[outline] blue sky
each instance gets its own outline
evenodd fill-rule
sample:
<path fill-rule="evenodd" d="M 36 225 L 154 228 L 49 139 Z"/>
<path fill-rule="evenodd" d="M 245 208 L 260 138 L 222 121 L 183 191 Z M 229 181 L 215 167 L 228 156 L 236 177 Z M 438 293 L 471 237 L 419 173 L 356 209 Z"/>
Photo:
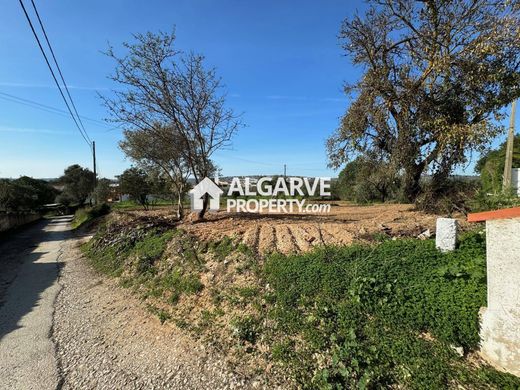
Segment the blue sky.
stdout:
<path fill-rule="evenodd" d="M 216 67 L 228 90 L 228 106 L 241 114 L 246 125 L 234 139 L 232 149 L 220 152 L 214 157 L 224 175 L 277 174 L 282 172 L 284 162 L 288 168 L 288 175 L 334 176 L 338 173 L 328 169 L 324 143 L 335 128 L 348 103 L 342 91 L 343 82 L 356 80 L 361 71 L 352 67 L 339 46 L 337 36 L 342 19 L 365 7 L 363 3 L 331 0 L 266 1 L 210 0 L 143 1 L 103 0 L 46 2 L 35 0 L 80 115 L 94 120 L 83 120 L 90 137 L 96 141 L 100 176 L 113 177 L 130 165 L 117 145 L 122 133 L 101 121 L 108 116 L 96 93 L 106 94 L 115 86 L 105 77 L 113 71 L 114 64 L 101 53 L 109 42 L 117 49 L 123 41 L 131 40 L 131 33 L 176 29 L 178 48 L 204 53 L 208 65 Z M 65 167 L 74 163 L 91 167 L 90 151 L 75 128 L 70 118 L 16 103 L 0 94 L 0 177 L 16 177 L 23 175 L 38 177 L 55 177 L 60 175 Z M 61 109 L 65 108 L 17 1 L 3 2 L 0 22 L 0 92 Z"/>

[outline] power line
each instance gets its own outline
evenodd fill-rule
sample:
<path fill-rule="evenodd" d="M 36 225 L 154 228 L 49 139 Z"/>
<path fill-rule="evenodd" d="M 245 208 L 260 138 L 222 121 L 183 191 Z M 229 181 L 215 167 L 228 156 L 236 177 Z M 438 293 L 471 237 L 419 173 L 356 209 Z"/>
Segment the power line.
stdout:
<path fill-rule="evenodd" d="M 35 30 L 31 20 L 24 5 L 22 0 L 18 0 L 22 8 L 30 27 L 39 47 L 54 80 L 58 88 L 64 102 L 78 130 L 85 141 L 90 148 L 92 147 L 91 143 L 88 139 L 88 135 L 86 136 L 79 125 L 77 120 L 72 112 L 71 108 L 63 92 L 54 72 L 45 52 L 43 48 L 39 38 Z"/>
<path fill-rule="evenodd" d="M 92 141 L 91 141 L 79 115 L 66 83 L 60 67 L 58 63 L 52 47 L 41 19 L 39 13 L 33 0 L 30 1 L 32 5 L 43 33 L 51 54 L 64 86 L 74 111 L 83 131 L 87 138 L 92 145 Z"/>
<path fill-rule="evenodd" d="M 60 109 L 55 107 L 40 103 L 29 99 L 23 98 L 10 94 L 4 92 L 0 92 L 0 99 L 24 105 L 45 111 L 51 113 L 64 116 L 69 117 L 69 113 L 65 110 Z M 106 128 L 110 130 L 119 128 L 117 127 L 110 127 L 103 121 L 84 116 L 79 116 L 87 121 L 101 125 Z"/>

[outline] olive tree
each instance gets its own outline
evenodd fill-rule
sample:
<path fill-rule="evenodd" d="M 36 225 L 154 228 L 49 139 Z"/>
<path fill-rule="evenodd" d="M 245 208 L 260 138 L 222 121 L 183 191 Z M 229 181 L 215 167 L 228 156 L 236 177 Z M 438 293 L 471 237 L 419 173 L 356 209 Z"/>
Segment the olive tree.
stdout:
<path fill-rule="evenodd" d="M 441 188 L 456 165 L 465 163 L 472 152 L 479 150 L 502 130 L 495 120 L 502 118 L 504 106 L 520 95 L 520 7 L 518 1 L 475 0 L 461 1 L 371 0 L 366 14 L 345 20 L 340 31 L 342 46 L 354 64 L 360 67 L 364 73 L 357 82 L 346 86 L 346 92 L 352 96 L 351 102 L 336 131 L 327 142 L 330 166 L 337 168 L 359 155 L 376 154 L 386 161 L 401 176 L 403 196 L 413 202 L 421 190 L 420 185 L 421 174 L 431 173 L 434 188 Z"/>
<path fill-rule="evenodd" d="M 67 203 L 76 204 L 82 206 L 91 194 L 94 186 L 95 178 L 94 173 L 87 168 L 84 168 L 77 164 L 74 164 L 65 169 L 63 175 L 58 179 L 58 183 L 62 184 L 64 187 L 62 194 L 59 195 L 58 201 L 63 200 Z"/>
<path fill-rule="evenodd" d="M 157 124 L 153 127 L 146 130 L 124 130 L 124 138 L 119 144 L 124 153 L 146 171 L 150 172 L 157 168 L 170 179 L 172 189 L 176 195 L 177 211 L 177 218 L 183 218 L 183 207 L 182 202 L 186 194 L 188 187 L 188 177 L 190 173 L 190 168 L 187 160 L 184 155 L 184 148 L 181 135 L 174 129 Z"/>
<path fill-rule="evenodd" d="M 147 211 L 149 202 L 148 200 L 151 190 L 151 184 L 146 173 L 142 170 L 136 167 L 128 168 L 118 177 L 121 194 L 128 194 L 131 200 L 141 205 Z"/>

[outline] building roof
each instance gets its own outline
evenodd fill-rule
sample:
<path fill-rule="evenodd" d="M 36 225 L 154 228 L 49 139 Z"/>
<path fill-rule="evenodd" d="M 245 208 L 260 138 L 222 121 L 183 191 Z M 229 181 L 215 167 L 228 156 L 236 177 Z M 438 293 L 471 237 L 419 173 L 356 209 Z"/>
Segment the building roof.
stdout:
<path fill-rule="evenodd" d="M 520 207 L 513 207 L 511 208 L 503 209 L 499 210 L 482 212 L 476 213 L 468 214 L 468 222 L 481 222 L 489 220 L 503 219 L 516 218 L 520 217 Z"/>

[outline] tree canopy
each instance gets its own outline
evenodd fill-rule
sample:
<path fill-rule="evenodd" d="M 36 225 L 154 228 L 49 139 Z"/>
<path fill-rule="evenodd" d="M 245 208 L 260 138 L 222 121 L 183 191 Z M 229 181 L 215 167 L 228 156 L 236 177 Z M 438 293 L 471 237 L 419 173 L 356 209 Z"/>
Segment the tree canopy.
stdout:
<path fill-rule="evenodd" d="M 124 138 L 119 144 L 124 153 L 145 170 L 153 177 L 158 180 L 165 177 L 170 181 L 169 191 L 175 192 L 177 204 L 177 216 L 182 219 L 183 213 L 183 209 L 182 202 L 188 188 L 188 177 L 190 173 L 190 167 L 184 153 L 184 147 L 181 136 L 175 128 L 167 127 L 157 124 L 153 127 L 146 130 L 124 130 Z M 156 171 L 158 168 L 161 172 Z"/>
<path fill-rule="evenodd" d="M 503 176 L 505 163 L 506 147 L 506 142 L 504 142 L 496 149 L 489 151 L 482 156 L 477 163 L 475 168 L 476 172 L 480 174 L 482 189 L 485 193 L 499 194 L 502 190 Z M 514 139 L 513 158 L 513 168 L 520 168 L 520 135 L 516 135 Z"/>
<path fill-rule="evenodd" d="M 126 170 L 118 177 L 119 179 L 120 189 L 121 193 L 129 195 L 131 200 L 143 206 L 146 210 L 148 206 L 148 195 L 150 195 L 151 189 L 151 184 L 146 173 L 143 170 L 133 167 Z"/>
<path fill-rule="evenodd" d="M 483 147 L 502 130 L 495 120 L 503 116 L 503 107 L 520 95 L 520 7 L 518 1 L 458 1 L 372 0 L 365 15 L 345 20 L 340 31 L 342 46 L 354 64 L 362 68 L 363 74 L 357 83 L 346 85 L 345 91 L 353 98 L 336 131 L 327 142 L 330 165 L 336 168 L 359 155 L 375 154 L 386 160 L 390 167 L 401 174 L 403 195 L 412 202 L 420 192 L 420 177 L 426 172 L 431 173 L 433 182 L 444 183 L 456 165 L 465 163 L 470 153 Z"/>
<path fill-rule="evenodd" d="M 53 202 L 58 192 L 46 181 L 25 176 L 13 180 L 7 179 L 0 179 L 0 211 L 27 211 L 36 210 L 46 204 Z"/>
<path fill-rule="evenodd" d="M 64 173 L 58 180 L 59 183 L 64 185 L 64 188 L 58 199 L 61 203 L 83 205 L 93 190 L 95 178 L 94 173 L 87 168 L 84 168 L 77 164 L 74 164 L 65 169 Z"/>

